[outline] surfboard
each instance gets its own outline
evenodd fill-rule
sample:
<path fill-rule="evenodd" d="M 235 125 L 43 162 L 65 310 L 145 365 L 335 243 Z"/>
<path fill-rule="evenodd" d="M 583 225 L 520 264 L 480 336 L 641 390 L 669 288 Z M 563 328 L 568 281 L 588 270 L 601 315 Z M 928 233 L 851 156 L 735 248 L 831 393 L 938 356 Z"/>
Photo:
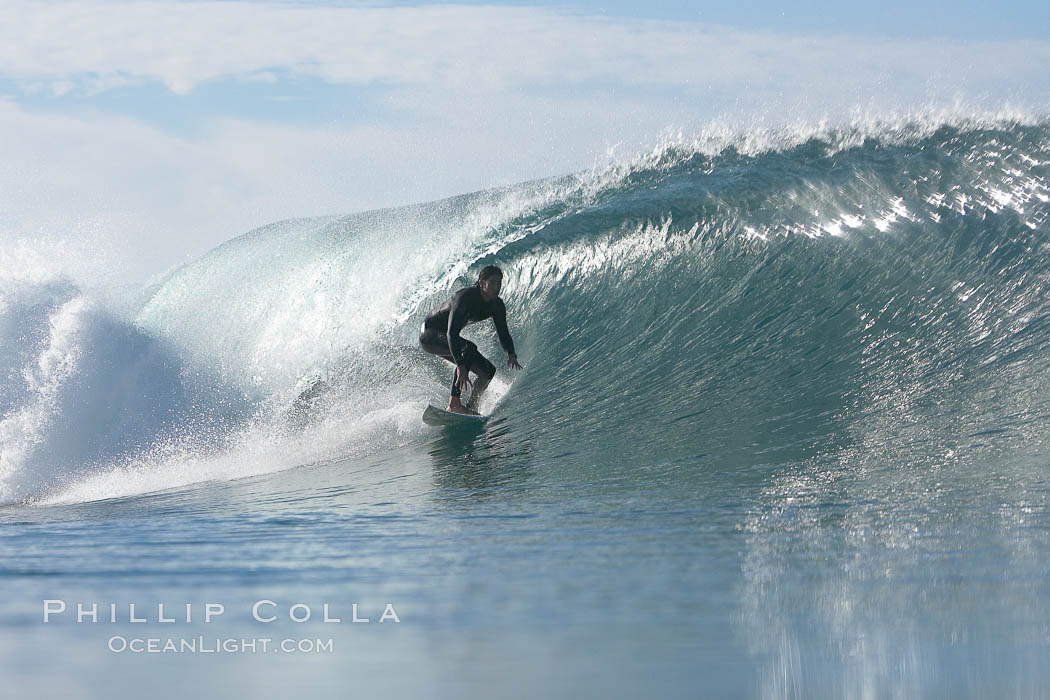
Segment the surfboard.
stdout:
<path fill-rule="evenodd" d="M 434 426 L 477 425 L 483 424 L 490 417 L 485 415 L 478 416 L 474 415 L 450 412 L 436 407 L 429 403 L 423 413 L 422 419 L 424 423 Z"/>

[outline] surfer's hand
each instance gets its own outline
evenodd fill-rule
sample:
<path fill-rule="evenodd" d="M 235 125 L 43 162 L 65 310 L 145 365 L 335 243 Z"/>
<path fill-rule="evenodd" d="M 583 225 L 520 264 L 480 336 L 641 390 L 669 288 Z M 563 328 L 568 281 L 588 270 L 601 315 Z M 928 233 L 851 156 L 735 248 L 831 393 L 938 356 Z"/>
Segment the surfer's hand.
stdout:
<path fill-rule="evenodd" d="M 507 364 L 508 368 L 517 369 L 519 370 L 523 367 L 518 363 L 516 355 L 510 355 L 507 360 Z"/>
<path fill-rule="evenodd" d="M 468 370 L 459 364 L 457 367 L 457 380 L 456 382 L 457 386 L 461 391 L 473 385 L 469 377 Z"/>

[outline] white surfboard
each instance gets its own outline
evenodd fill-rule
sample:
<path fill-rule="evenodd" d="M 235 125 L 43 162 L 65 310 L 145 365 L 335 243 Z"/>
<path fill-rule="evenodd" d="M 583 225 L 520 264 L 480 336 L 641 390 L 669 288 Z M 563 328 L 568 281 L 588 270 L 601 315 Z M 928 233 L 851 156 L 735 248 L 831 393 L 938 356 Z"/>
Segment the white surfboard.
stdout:
<path fill-rule="evenodd" d="M 482 425 L 490 416 L 457 413 L 447 411 L 428 404 L 424 411 L 422 418 L 423 422 L 429 425 L 436 426 L 473 425 Z"/>

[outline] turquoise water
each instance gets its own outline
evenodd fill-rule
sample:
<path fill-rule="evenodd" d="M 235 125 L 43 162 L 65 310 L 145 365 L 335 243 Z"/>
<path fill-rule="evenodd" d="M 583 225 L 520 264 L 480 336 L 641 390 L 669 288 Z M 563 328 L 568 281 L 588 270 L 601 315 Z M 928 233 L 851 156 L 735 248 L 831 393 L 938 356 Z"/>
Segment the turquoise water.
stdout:
<path fill-rule="evenodd" d="M 5 684 L 18 695 L 139 696 L 145 683 L 158 696 L 379 694 L 397 697 L 1042 697 L 1050 635 L 1047 437 L 1050 424 L 1050 252 L 1047 235 L 1050 126 L 1003 122 L 767 134 L 670 146 L 632 165 L 397 210 L 283 222 L 246 234 L 139 290 L 85 290 L 63 280 L 7 281 L 0 310 L 3 421 L 0 641 Z M 418 421 L 424 405 L 446 392 L 450 368 L 413 346 L 421 316 L 491 262 L 505 269 L 504 294 L 523 372 L 501 369 L 487 407 L 494 415 L 483 430 L 433 429 Z M 109 651 L 111 637 L 199 637 L 332 639 L 330 653 L 138 653 Z M 75 623 L 72 610 L 43 623 L 44 600 L 118 605 L 117 622 Z M 502 369 L 502 356 L 491 328 L 473 325 L 467 332 Z M 193 622 L 158 622 L 157 603 L 178 611 L 192 604 Z M 255 621 L 250 608 L 274 600 L 275 622 Z M 216 621 L 200 620 L 208 601 L 226 606 Z M 288 619 L 294 604 L 310 606 L 308 623 Z M 128 603 L 146 611 L 147 623 L 128 622 Z M 309 387 L 322 387 L 307 408 L 294 400 Z M 400 621 L 378 620 L 389 602 Z M 355 602 L 368 623 L 349 622 Z M 324 604 L 341 623 L 321 622 Z"/>

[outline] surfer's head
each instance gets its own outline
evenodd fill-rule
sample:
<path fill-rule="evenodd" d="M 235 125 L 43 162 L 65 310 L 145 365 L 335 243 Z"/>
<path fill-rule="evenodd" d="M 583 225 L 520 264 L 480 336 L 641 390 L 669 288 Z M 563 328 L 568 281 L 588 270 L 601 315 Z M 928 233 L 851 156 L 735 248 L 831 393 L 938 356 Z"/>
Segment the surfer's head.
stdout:
<path fill-rule="evenodd" d="M 476 284 L 481 290 L 483 298 L 487 301 L 498 297 L 501 290 L 503 274 L 500 268 L 493 265 L 485 266 L 480 272 Z"/>

